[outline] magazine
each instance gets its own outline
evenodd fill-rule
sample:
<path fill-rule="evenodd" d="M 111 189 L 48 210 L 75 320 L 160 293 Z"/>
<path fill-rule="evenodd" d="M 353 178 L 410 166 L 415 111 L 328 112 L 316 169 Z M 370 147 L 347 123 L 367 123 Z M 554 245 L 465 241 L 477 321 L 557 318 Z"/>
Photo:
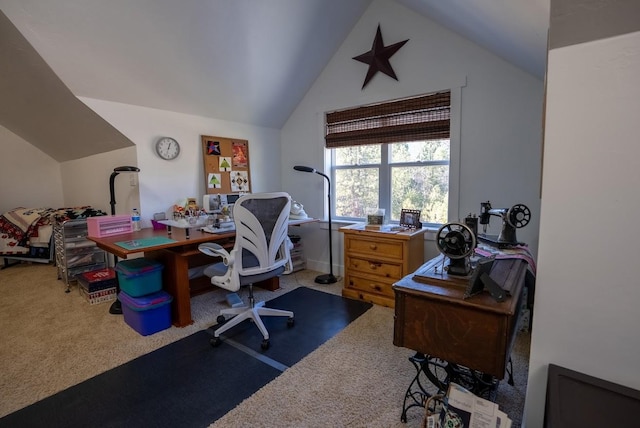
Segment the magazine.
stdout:
<path fill-rule="evenodd" d="M 427 417 L 427 427 L 434 428 L 510 428 L 512 424 L 511 420 L 504 412 L 500 411 L 497 404 L 483 398 L 477 396 L 468 390 L 455 383 L 451 382 L 448 389 L 443 408 L 440 412 Z"/>

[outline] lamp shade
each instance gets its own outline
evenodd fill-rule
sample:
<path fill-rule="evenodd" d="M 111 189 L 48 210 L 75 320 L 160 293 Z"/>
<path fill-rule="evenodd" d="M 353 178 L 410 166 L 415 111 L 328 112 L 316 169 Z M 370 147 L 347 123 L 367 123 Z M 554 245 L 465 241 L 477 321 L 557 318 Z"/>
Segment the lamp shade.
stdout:
<path fill-rule="evenodd" d="M 294 166 L 293 169 L 299 171 L 313 173 L 317 171 L 313 168 L 307 166 L 303 166 L 297 165 L 299 166 Z"/>

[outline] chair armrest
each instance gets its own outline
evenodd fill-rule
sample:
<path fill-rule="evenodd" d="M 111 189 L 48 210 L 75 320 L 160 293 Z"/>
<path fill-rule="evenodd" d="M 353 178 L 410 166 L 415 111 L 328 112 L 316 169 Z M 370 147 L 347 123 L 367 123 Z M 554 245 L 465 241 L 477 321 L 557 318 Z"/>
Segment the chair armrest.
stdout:
<path fill-rule="evenodd" d="M 211 243 L 207 242 L 208 243 L 203 243 L 198 246 L 198 250 L 203 253 L 209 256 L 216 257 L 220 257 L 223 259 L 223 263 L 228 267 L 230 259 L 230 254 L 225 248 L 220 245 L 215 243 Z"/>

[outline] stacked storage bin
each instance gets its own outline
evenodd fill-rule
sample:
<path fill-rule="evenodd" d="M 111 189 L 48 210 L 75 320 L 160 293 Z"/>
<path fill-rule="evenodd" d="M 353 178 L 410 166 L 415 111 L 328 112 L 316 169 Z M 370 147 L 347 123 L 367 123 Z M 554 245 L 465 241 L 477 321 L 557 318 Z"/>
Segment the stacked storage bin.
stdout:
<path fill-rule="evenodd" d="M 171 295 L 162 290 L 162 264 L 154 261 L 142 258 L 119 261 L 115 268 L 118 274 L 118 279 L 121 290 L 118 297 L 121 302 L 125 322 L 140 334 L 146 336 L 171 327 L 171 320 L 170 303 L 172 299 Z"/>
<path fill-rule="evenodd" d="M 116 293 L 116 272 L 111 268 L 104 268 L 81 273 L 76 276 L 79 286 L 78 288 L 81 295 L 92 305 L 115 300 L 117 298 Z"/>

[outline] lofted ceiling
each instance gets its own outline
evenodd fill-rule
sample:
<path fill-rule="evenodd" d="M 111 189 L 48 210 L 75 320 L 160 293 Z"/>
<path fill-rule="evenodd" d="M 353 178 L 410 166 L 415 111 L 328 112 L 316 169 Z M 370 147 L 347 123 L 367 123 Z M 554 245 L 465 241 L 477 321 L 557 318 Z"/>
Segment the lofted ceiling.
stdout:
<path fill-rule="evenodd" d="M 59 144 L 73 145 L 68 136 L 47 134 L 47 141 L 28 129 L 36 122 L 51 120 L 45 109 L 55 105 L 59 116 L 69 107 L 74 115 L 67 117 L 54 117 L 58 126 L 73 117 L 78 122 L 78 96 L 118 102 L 280 129 L 370 4 L 371 0 L 212 0 L 205 1 L 145 0 L 0 0 L 2 33 L 0 87 L 5 95 L 0 107 L 0 123 L 59 161 L 80 157 L 74 147 L 65 149 Z M 542 80 L 545 68 L 550 0 L 376 0 L 394 1 L 457 32 Z M 95 127 L 93 136 L 101 135 L 111 149 L 134 144 L 105 124 Z M 38 120 L 29 108 L 29 102 L 43 96 L 57 97 L 46 101 Z M 107 150 L 89 147 L 84 143 L 83 156 L 94 149 L 97 154 Z M 39 81 L 37 94 L 28 79 Z M 93 128 L 92 112 L 84 113 Z M 22 75 L 21 86 L 13 81 Z M 15 105 L 24 107 L 24 111 L 15 110 Z"/>

